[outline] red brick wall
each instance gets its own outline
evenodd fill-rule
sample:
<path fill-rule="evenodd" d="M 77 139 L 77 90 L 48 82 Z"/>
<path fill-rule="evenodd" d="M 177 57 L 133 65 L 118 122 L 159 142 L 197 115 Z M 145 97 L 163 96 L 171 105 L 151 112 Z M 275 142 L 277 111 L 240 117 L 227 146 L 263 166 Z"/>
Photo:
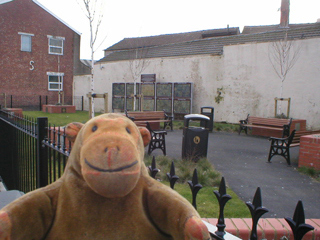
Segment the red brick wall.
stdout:
<path fill-rule="evenodd" d="M 300 141 L 299 159 L 298 161 L 299 167 L 304 166 L 309 167 L 313 167 L 318 170 L 320 170 L 320 137 L 316 137 L 316 136 L 320 136 L 319 134 L 317 135 L 311 135 L 301 136 Z"/>
<path fill-rule="evenodd" d="M 258 223 L 257 230 L 258 239 L 276 240 L 280 240 L 284 237 L 289 240 L 294 239 L 292 231 L 289 225 L 284 218 L 261 218 Z M 226 218 L 225 221 L 226 227 L 225 231 L 241 239 L 249 239 L 251 232 L 252 223 L 252 219 L 246 218 Z M 305 223 L 310 225 L 314 227 L 314 230 L 308 232 L 303 238 L 303 240 L 320 240 L 320 219 L 306 219 Z M 214 226 L 216 226 L 218 219 L 214 218 L 202 219 L 206 221 Z"/>
<path fill-rule="evenodd" d="M 0 31 L 1 36 L 0 41 L 0 53 L 1 57 L 0 72 L 0 85 L 1 93 L 6 93 L 7 95 L 22 96 L 27 96 L 23 101 L 28 101 L 28 96 L 42 95 L 47 95 L 52 104 L 57 102 L 58 96 L 57 91 L 48 91 L 48 79 L 47 72 L 64 72 L 63 88 L 66 104 L 72 104 L 73 62 L 73 56 L 74 36 L 76 33 L 49 13 L 35 3 L 31 0 L 16 0 L 11 2 L 0 4 L 0 20 L 1 24 Z M 47 35 L 65 37 L 64 44 L 63 55 L 53 55 L 48 53 L 48 39 Z M 34 34 L 32 38 L 32 52 L 24 52 L 20 50 L 21 41 L 21 37 L 18 32 Z M 30 61 L 34 61 L 34 70 L 30 70 Z"/>

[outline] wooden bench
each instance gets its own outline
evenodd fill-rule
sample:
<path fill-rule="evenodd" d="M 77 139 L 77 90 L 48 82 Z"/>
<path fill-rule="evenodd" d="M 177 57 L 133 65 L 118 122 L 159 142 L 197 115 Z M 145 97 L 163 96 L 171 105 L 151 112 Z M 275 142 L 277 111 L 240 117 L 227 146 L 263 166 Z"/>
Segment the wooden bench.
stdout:
<path fill-rule="evenodd" d="M 271 142 L 268 159 L 268 162 L 271 162 L 271 158 L 276 155 L 283 156 L 286 160 L 288 165 L 291 165 L 290 154 L 290 147 L 295 147 L 300 146 L 300 140 L 301 136 L 315 134 L 319 134 L 320 130 L 310 131 L 299 131 L 293 130 L 289 136 L 285 138 L 281 138 L 271 137 L 269 139 Z"/>
<path fill-rule="evenodd" d="M 267 130 L 275 132 L 279 132 L 282 133 L 282 137 L 284 137 L 289 136 L 290 132 L 291 122 L 292 124 L 292 119 L 288 119 L 270 118 L 257 117 L 251 116 L 248 114 L 247 118 L 244 120 L 240 120 L 239 132 L 238 132 L 240 135 L 241 131 L 245 131 L 246 135 L 247 134 L 247 130 L 248 128 L 255 129 Z M 260 135 L 265 136 L 265 133 Z"/>
<path fill-rule="evenodd" d="M 173 130 L 173 125 L 172 123 L 173 117 L 169 116 L 163 111 L 146 111 L 142 112 L 130 111 L 125 111 L 126 116 L 136 123 L 136 125 L 140 126 L 144 126 L 146 127 L 148 121 L 150 125 L 153 130 L 157 130 L 160 129 L 160 123 L 163 123 L 163 127 L 164 131 L 167 127 L 170 127 L 172 132 Z"/>

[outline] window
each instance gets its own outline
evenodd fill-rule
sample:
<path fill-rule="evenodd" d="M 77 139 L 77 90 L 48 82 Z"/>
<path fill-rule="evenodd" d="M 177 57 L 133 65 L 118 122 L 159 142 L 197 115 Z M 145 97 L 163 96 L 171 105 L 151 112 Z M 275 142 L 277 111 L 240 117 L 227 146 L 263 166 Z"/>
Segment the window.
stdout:
<path fill-rule="evenodd" d="M 32 51 L 32 36 L 34 36 L 34 34 L 24 33 L 20 32 L 18 33 L 21 37 L 21 51 L 30 52 Z"/>
<path fill-rule="evenodd" d="M 61 37 L 56 37 L 50 36 L 48 35 L 49 50 L 49 54 L 63 55 L 63 46 L 65 38 Z"/>
<path fill-rule="evenodd" d="M 64 73 L 47 72 L 48 78 L 48 90 L 51 91 L 63 91 L 63 79 Z"/>

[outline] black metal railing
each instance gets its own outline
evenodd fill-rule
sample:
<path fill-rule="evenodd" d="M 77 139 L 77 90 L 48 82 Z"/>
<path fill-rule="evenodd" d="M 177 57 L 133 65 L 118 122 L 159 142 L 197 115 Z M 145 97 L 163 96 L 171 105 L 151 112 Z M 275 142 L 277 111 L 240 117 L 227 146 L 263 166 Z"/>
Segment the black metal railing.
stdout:
<path fill-rule="evenodd" d="M 53 105 L 58 103 L 58 96 L 54 95 L 32 95 L 28 96 L 10 95 L 0 93 L 0 105 L 4 108 L 22 108 L 23 110 L 42 111 L 42 106 L 45 105 L 51 104 Z M 71 104 L 72 102 L 72 98 L 68 96 L 64 96 L 62 101 L 66 104 Z M 83 99 L 80 99 L 80 104 L 82 104 L 82 108 L 78 108 L 78 110 L 83 110 Z"/>
<path fill-rule="evenodd" d="M 9 189 L 15 189 L 24 192 L 28 192 L 47 185 L 58 179 L 63 173 L 71 148 L 71 144 L 66 138 L 64 128 L 48 124 L 48 119 L 44 117 L 36 118 L 24 117 L 20 115 L 14 115 L 0 109 L 0 140 L 2 144 L 0 144 L 0 174 Z"/>
<path fill-rule="evenodd" d="M 218 201 L 219 205 L 219 215 L 217 223 L 215 229 L 210 231 L 210 233 L 212 238 L 221 240 L 224 239 L 236 239 L 236 237 L 230 235 L 225 232 L 226 224 L 225 226 L 224 211 L 225 205 L 232 197 L 226 193 L 226 186 L 224 177 L 222 177 L 219 188 L 219 191 L 213 191 Z M 296 208 L 294 212 L 293 218 L 286 217 L 285 219 L 288 223 L 291 228 L 293 235 L 294 240 L 301 240 L 305 234 L 309 231 L 315 229 L 310 225 L 305 223 L 305 219 L 304 210 L 303 206 L 302 201 L 298 201 Z M 250 240 L 257 240 L 258 238 L 257 230 L 258 222 L 262 215 L 270 211 L 262 205 L 261 189 L 258 187 L 255 194 L 252 202 L 246 202 L 251 214 L 252 220 L 252 224 L 251 231 Z M 196 168 L 193 174 L 192 181 L 188 181 L 189 186 L 192 193 L 192 204 L 197 210 L 196 199 L 197 195 L 203 186 L 198 182 L 198 173 Z M 175 169 L 173 161 L 172 163 L 170 173 L 167 173 L 167 176 L 170 183 L 171 188 L 173 189 L 176 182 L 179 177 L 175 175 Z M 148 168 L 152 177 L 156 179 L 156 174 L 161 170 L 156 167 L 155 157 L 153 157 L 151 165 Z"/>
<path fill-rule="evenodd" d="M 32 118 L 14 115 L 0 109 L 0 174 L 8 189 L 15 189 L 24 192 L 28 192 L 47 185 L 57 180 L 63 173 L 69 155 L 71 150 L 71 142 L 67 140 L 64 128 L 48 124 L 48 118 Z M 207 223 L 209 227 L 210 233 L 213 239 L 238 239 L 225 231 L 224 207 L 231 198 L 226 191 L 225 179 L 223 177 L 220 183 L 219 190 L 214 192 L 220 207 L 218 220 L 215 227 Z M 314 228 L 305 223 L 304 209 L 301 201 L 299 201 L 294 213 L 293 218 L 285 218 L 292 230 L 294 239 L 301 240 L 306 233 Z M 261 189 L 257 188 L 253 201 L 246 203 L 250 211 L 252 218 L 252 223 L 250 240 L 254 240 L 258 239 L 257 230 L 258 220 L 269 210 L 262 206 L 261 193 Z M 197 209 L 196 198 L 202 187 L 198 180 L 198 173 L 196 168 L 193 174 L 192 180 L 188 182 L 192 195 L 192 205 Z M 175 173 L 175 167 L 173 162 L 170 171 L 167 175 L 172 190 L 176 182 L 179 178 Z M 150 174 L 154 179 L 160 170 L 156 167 L 156 162 L 153 156 L 151 167 L 149 166 Z"/>

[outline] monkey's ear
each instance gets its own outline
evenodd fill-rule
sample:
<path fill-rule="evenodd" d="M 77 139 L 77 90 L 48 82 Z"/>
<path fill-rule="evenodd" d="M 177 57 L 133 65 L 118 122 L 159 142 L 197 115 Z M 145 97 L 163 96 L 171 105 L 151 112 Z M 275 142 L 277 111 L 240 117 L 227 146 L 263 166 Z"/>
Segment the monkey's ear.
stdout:
<path fill-rule="evenodd" d="M 80 130 L 83 126 L 84 124 L 78 122 L 75 122 L 68 124 L 65 129 L 66 137 L 72 142 L 74 142 L 75 141 L 78 134 Z"/>
<path fill-rule="evenodd" d="M 143 140 L 143 143 L 145 147 L 148 145 L 151 140 L 151 135 L 148 129 L 144 127 L 138 127 Z"/>

